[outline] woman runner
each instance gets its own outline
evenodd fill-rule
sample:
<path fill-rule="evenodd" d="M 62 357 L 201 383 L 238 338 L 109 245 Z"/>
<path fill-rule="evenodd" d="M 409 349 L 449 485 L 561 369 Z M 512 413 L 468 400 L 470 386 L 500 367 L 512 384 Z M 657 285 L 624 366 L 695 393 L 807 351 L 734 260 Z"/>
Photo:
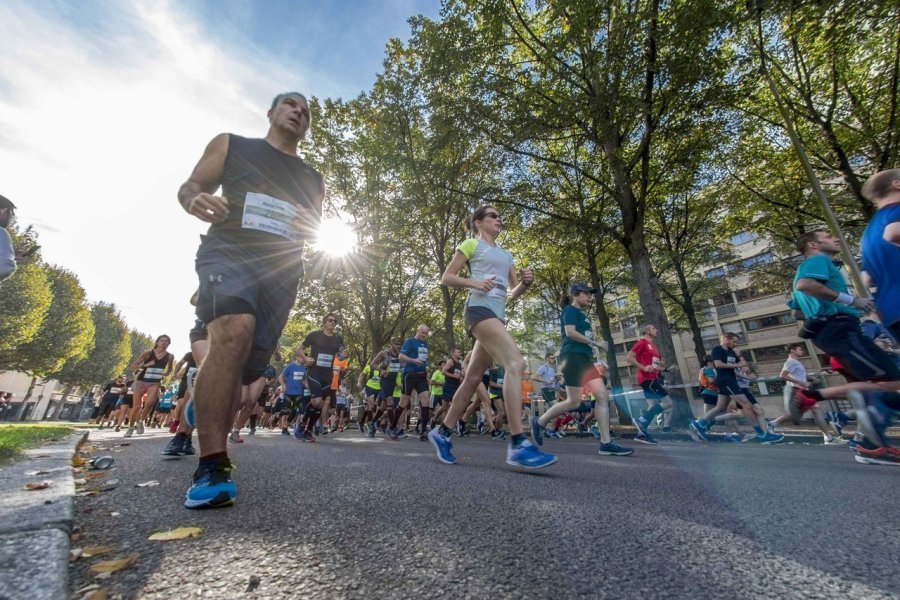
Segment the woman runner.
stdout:
<path fill-rule="evenodd" d="M 485 205 L 476 209 L 469 219 L 469 228 L 476 236 L 461 242 L 441 279 L 443 285 L 458 288 L 470 288 L 465 311 L 466 329 L 476 340 L 468 367 L 443 422 L 429 433 L 429 439 L 434 446 L 440 461 L 446 464 L 456 463 L 449 437 L 481 379 L 481 375 L 494 359 L 505 368 L 504 398 L 511 436 L 507 451 L 507 464 L 533 469 L 549 466 L 557 461 L 556 456 L 542 452 L 527 440 L 523 431 L 522 414 L 521 381 L 525 365 L 524 358 L 505 326 L 505 307 L 509 288 L 510 299 L 515 300 L 524 293 L 533 280 L 533 273 L 527 269 L 521 272 L 521 283 L 515 270 L 511 253 L 496 246 L 495 240 L 502 228 L 501 216 L 493 206 Z M 469 266 L 470 278 L 457 275 L 466 262 Z"/>

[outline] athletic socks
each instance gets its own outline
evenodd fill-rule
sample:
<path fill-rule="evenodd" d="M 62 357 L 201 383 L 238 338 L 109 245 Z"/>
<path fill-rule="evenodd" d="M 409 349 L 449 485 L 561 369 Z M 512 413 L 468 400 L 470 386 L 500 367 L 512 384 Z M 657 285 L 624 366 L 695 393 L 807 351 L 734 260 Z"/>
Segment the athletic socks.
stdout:
<path fill-rule="evenodd" d="M 760 426 L 756 425 L 753 428 L 757 435 L 757 437 L 762 437 L 766 434 L 765 433 Z"/>
<path fill-rule="evenodd" d="M 510 443 L 513 448 L 517 448 L 522 445 L 522 444 L 526 439 L 525 433 L 516 434 L 512 435 L 510 439 Z"/>
<path fill-rule="evenodd" d="M 250 426 L 251 429 L 255 429 L 257 424 L 257 414 L 256 416 L 255 414 L 250 416 L 249 420 Z"/>
<path fill-rule="evenodd" d="M 439 431 L 440 435 L 446 438 L 450 437 L 452 433 L 452 431 L 448 428 L 442 423 L 441 423 L 439 427 Z"/>
<path fill-rule="evenodd" d="M 215 464 L 228 459 L 227 452 L 219 452 L 200 457 L 200 464 L 202 465 L 207 464 L 205 465 Z"/>
<path fill-rule="evenodd" d="M 651 423 L 662 411 L 662 407 L 658 404 L 654 404 L 651 408 L 643 412 L 642 416 L 647 423 Z"/>

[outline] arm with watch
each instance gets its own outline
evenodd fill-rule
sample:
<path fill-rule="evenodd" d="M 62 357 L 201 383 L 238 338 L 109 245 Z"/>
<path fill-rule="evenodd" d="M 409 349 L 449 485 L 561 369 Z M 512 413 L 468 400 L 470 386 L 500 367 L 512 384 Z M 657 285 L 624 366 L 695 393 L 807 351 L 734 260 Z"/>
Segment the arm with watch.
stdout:
<path fill-rule="evenodd" d="M 796 281 L 795 289 L 815 298 L 833 302 L 858 309 L 864 313 L 874 310 L 875 306 L 874 300 L 870 298 L 864 298 L 843 292 L 839 292 L 828 287 L 820 281 L 812 278 L 801 278 Z"/>

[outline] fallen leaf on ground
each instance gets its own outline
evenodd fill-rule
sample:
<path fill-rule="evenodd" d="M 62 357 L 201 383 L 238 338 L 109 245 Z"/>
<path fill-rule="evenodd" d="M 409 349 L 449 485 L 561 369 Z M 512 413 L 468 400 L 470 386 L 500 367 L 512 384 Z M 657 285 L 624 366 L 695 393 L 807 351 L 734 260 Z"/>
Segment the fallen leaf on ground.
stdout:
<path fill-rule="evenodd" d="M 94 575 L 95 579 L 99 580 L 103 580 L 108 579 L 111 577 L 112 573 L 110 572 L 100 572 L 102 573 L 97 573 Z"/>
<path fill-rule="evenodd" d="M 148 540 L 155 541 L 164 541 L 185 539 L 187 538 L 199 536 L 201 532 L 201 529 L 196 527 L 182 527 L 171 530 L 159 532 L 153 534 L 149 536 Z"/>
<path fill-rule="evenodd" d="M 73 456 L 72 461 L 73 465 L 78 466 L 82 466 L 84 465 L 88 462 L 82 458 L 78 456 Z"/>
<path fill-rule="evenodd" d="M 149 480 L 151 481 L 148 481 L 136 484 L 136 487 L 151 487 L 160 485 L 159 481 L 153 480 Z"/>
<path fill-rule="evenodd" d="M 111 552 L 115 549 L 110 546 L 95 546 L 91 547 L 87 547 L 82 550 L 82 556 L 88 558 Z"/>
<path fill-rule="evenodd" d="M 39 482 L 30 482 L 25 485 L 25 489 L 30 491 L 41 490 L 51 487 L 54 481 L 46 480 Z"/>
<path fill-rule="evenodd" d="M 75 594 L 84 594 L 88 592 L 95 591 L 101 587 L 97 584 L 90 584 L 77 590 Z"/>
<path fill-rule="evenodd" d="M 86 474 L 87 479 L 88 478 L 98 478 L 107 475 L 107 472 L 103 471 L 93 471 Z"/>
<path fill-rule="evenodd" d="M 71 542 L 75 542 L 79 541 L 82 536 L 82 534 L 77 532 L 70 534 L 70 540 Z"/>
<path fill-rule="evenodd" d="M 75 479 L 74 482 L 75 485 L 78 486 L 86 485 L 87 481 L 87 479 L 82 478 L 80 479 Z"/>
<path fill-rule="evenodd" d="M 138 555 L 134 554 L 120 559 L 99 562 L 91 566 L 90 570 L 96 573 L 111 573 L 128 567 L 132 565 L 137 561 Z"/>
<path fill-rule="evenodd" d="M 86 491 L 80 491 L 75 493 L 76 497 L 82 497 L 98 495 L 100 493 L 96 490 L 90 490 Z"/>
<path fill-rule="evenodd" d="M 69 550 L 69 560 L 72 561 L 76 560 L 83 555 L 83 549 L 79 548 L 73 548 Z"/>
<path fill-rule="evenodd" d="M 108 596 L 105 588 L 102 588 L 87 592 L 80 600 L 107 600 Z"/>

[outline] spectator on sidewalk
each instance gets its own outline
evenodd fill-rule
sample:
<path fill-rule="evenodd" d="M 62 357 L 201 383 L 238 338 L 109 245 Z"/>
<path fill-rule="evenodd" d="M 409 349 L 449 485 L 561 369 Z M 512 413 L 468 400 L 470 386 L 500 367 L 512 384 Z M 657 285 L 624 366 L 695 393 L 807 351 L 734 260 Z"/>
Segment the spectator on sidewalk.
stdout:
<path fill-rule="evenodd" d="M 0 282 L 10 277 L 16 271 L 16 254 L 9 234 L 7 228 L 12 222 L 14 217 L 15 205 L 4 196 L 0 195 Z"/>

